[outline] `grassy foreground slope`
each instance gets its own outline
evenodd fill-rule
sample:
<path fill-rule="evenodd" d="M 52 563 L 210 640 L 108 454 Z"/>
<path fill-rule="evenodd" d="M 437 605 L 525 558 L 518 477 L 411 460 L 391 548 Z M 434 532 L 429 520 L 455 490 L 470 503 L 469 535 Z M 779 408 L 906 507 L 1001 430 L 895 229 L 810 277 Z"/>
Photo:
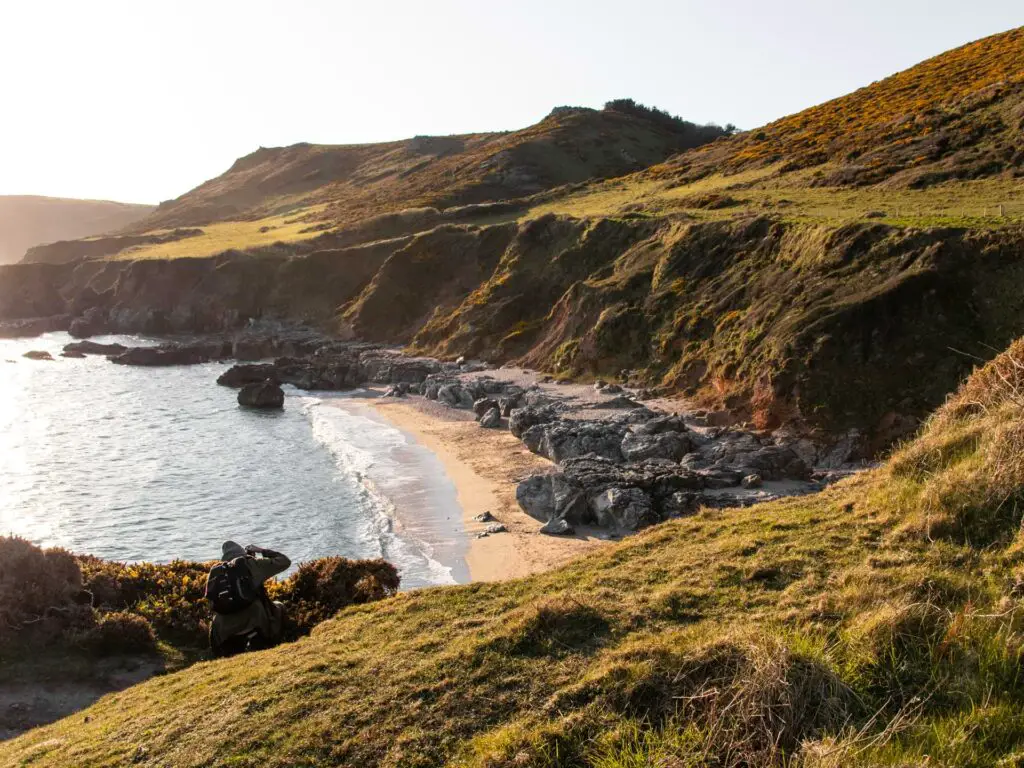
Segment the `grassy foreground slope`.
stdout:
<path fill-rule="evenodd" d="M 744 510 L 707 510 L 654 528 L 552 573 L 508 583 L 420 590 L 345 611 L 296 644 L 236 659 L 201 664 L 109 696 L 84 712 L 0 745 L 4 765 L 317 766 L 670 766 L 1017 766 L 1023 758 L 1024 552 L 1021 527 L 1024 475 L 1024 340 L 982 369 L 885 465 L 815 496 L 791 499 Z"/>
<path fill-rule="evenodd" d="M 154 206 L 129 204 L 106 201 L 83 200 L 30 196 L 0 196 L 0 264 L 16 262 L 22 258 L 28 248 L 43 243 L 80 238 L 121 229 L 140 220 L 154 210 Z"/>

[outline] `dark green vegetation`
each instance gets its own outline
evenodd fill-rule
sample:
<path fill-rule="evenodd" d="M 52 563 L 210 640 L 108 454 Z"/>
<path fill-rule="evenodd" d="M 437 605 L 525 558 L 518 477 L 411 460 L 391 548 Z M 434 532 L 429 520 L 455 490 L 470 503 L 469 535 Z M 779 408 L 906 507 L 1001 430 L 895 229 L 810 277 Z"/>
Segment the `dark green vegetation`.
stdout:
<path fill-rule="evenodd" d="M 16 656 L 28 648 L 77 648 L 102 655 L 156 651 L 158 642 L 176 651 L 194 655 L 205 650 L 211 614 L 203 595 L 210 564 L 178 561 L 165 565 L 146 563 L 126 564 L 72 554 L 60 548 L 43 550 L 18 537 L 0 537 L 0 650 Z M 289 640 L 308 634 L 314 626 L 348 605 L 366 603 L 395 594 L 400 580 L 394 567 L 382 560 L 356 561 L 334 556 L 304 563 L 288 578 L 267 584 L 269 596 L 289 603 L 290 613 L 286 634 Z"/>
<path fill-rule="evenodd" d="M 105 201 L 80 200 L 29 196 L 0 196 L 0 264 L 16 262 L 22 258 L 28 248 L 44 243 L 81 238 L 119 230 L 142 219 L 154 210 L 154 206 L 125 204 Z"/>
<path fill-rule="evenodd" d="M 228 661 L 205 663 L 106 697 L 92 708 L 0 746 L 0 761 L 38 765 L 309 766 L 724 766 L 1016 766 L 1024 752 L 1021 700 L 1024 553 L 1020 532 L 1024 483 L 1024 342 L 1017 343 L 977 375 L 882 467 L 819 494 L 738 510 L 709 510 L 662 525 L 551 573 L 509 583 L 423 590 L 348 609 L 293 645 Z"/>

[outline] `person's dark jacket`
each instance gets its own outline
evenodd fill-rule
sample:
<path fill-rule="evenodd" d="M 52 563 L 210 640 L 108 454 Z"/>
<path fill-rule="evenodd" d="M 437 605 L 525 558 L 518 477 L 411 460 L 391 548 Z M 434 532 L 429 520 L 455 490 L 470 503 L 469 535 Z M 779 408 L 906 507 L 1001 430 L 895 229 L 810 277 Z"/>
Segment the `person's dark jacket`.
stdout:
<path fill-rule="evenodd" d="M 235 542 L 224 542 L 222 560 L 227 562 L 244 555 L 245 563 L 264 596 L 254 602 L 245 610 L 227 615 L 215 614 L 210 633 L 210 645 L 215 651 L 232 638 L 246 635 L 255 630 L 259 632 L 262 643 L 268 646 L 277 642 L 281 639 L 283 614 L 282 607 L 266 598 L 262 585 L 265 581 L 288 569 L 292 564 L 288 557 L 272 550 L 250 546 L 244 549 Z"/>

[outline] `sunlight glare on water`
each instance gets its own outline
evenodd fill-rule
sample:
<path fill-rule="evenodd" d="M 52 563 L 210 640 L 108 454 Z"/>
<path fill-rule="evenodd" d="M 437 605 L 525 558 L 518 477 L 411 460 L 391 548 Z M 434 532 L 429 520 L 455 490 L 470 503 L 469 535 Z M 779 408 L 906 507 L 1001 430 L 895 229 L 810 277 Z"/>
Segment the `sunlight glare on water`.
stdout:
<path fill-rule="evenodd" d="M 233 390 L 215 385 L 224 363 L 165 368 L 119 367 L 96 355 L 83 359 L 60 358 L 59 351 L 71 339 L 64 333 L 25 340 L 0 340 L 0 533 L 21 535 L 39 544 L 120 560 L 213 559 L 225 537 L 282 550 L 296 562 L 322 556 L 385 557 L 399 566 L 405 587 L 466 580 L 462 533 L 451 512 L 456 507 L 454 489 L 433 455 L 385 422 L 327 404 L 324 399 L 289 390 L 284 411 L 262 412 L 238 408 Z M 445 521 L 431 526 L 396 524 L 396 505 L 415 519 Z M 35 361 L 21 357 L 28 350 L 49 350 L 55 361 Z M 145 341 L 112 338 L 97 339 L 139 345 Z"/>

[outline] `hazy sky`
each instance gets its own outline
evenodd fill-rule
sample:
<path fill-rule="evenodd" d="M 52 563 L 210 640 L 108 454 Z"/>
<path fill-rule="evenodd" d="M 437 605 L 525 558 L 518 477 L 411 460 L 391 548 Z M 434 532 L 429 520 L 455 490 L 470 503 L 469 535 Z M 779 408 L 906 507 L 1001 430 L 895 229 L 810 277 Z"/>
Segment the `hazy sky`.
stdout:
<path fill-rule="evenodd" d="M 227 169 L 235 158 L 258 148 L 299 142 L 348 143 L 397 139 L 413 135 L 513 129 L 535 122 L 556 105 L 600 106 L 608 99 L 627 96 L 697 121 L 731 122 L 748 129 L 852 90 L 959 44 L 1024 24 L 1023 0 L 852 0 L 698 1 L 614 0 L 443 0 L 398 2 L 179 0 L 158 3 L 147 0 L 0 0 L 0 194 L 38 194 L 151 202 L 172 198 Z"/>

